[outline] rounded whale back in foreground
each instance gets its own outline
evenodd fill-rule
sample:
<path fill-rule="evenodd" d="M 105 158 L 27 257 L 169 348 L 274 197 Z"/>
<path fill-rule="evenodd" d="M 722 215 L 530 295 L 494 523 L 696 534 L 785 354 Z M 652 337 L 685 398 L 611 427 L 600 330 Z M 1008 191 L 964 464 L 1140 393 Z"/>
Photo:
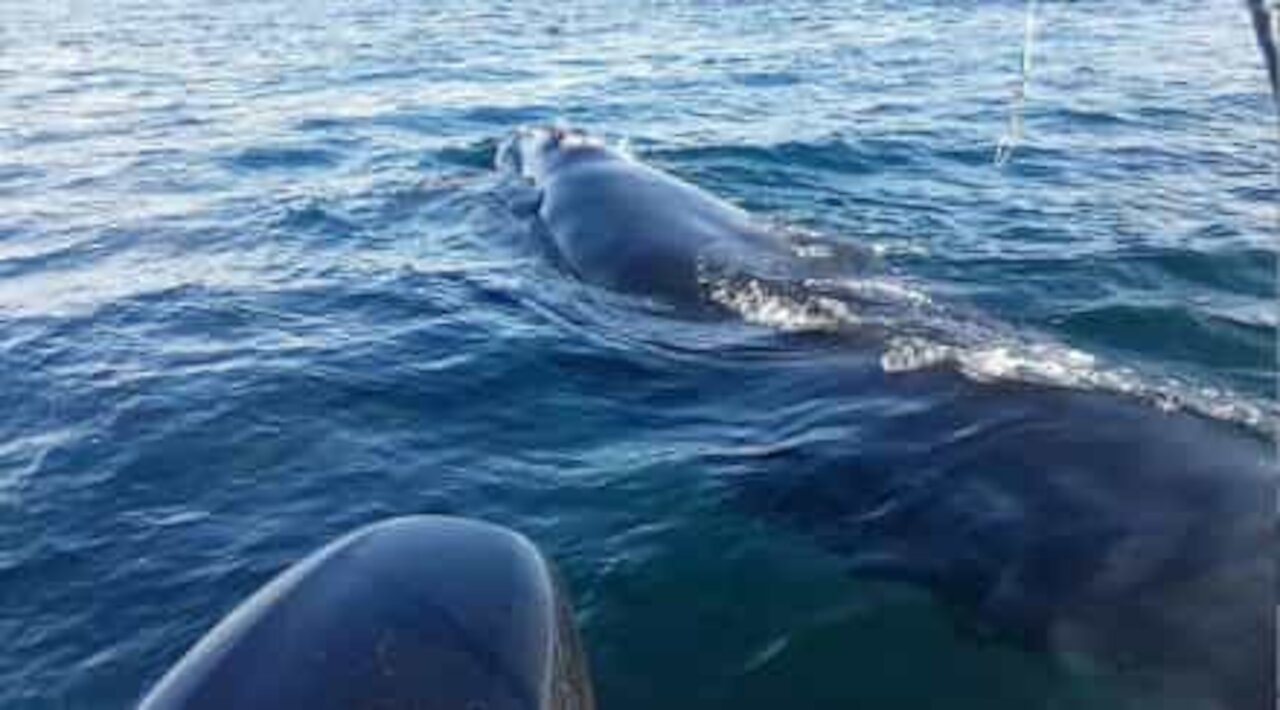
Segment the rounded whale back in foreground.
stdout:
<path fill-rule="evenodd" d="M 584 281 L 611 289 L 687 305 L 703 302 L 701 279 L 704 268 L 731 268 L 745 263 L 758 270 L 770 262 L 794 256 L 786 240 L 755 223 L 746 212 L 674 176 L 644 164 L 582 132 L 556 127 L 521 128 L 499 149 L 498 164 L 522 176 L 539 190 L 537 214 L 565 265 Z"/>
<path fill-rule="evenodd" d="M 466 519 L 435 516 L 411 516 L 370 525 L 336 541 L 286 570 L 225 618 L 182 658 L 141 702 L 140 710 L 263 709 L 439 708 L 443 710 L 591 710 L 594 703 L 584 659 L 566 600 L 548 563 L 529 540 L 507 529 Z"/>

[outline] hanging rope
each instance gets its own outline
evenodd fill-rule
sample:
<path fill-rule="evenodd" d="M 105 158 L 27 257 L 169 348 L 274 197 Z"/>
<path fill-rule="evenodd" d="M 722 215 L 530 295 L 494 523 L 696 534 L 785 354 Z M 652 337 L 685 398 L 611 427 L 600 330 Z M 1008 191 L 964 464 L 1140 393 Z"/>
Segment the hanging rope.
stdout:
<path fill-rule="evenodd" d="M 993 162 L 998 166 L 1003 166 L 1010 161 L 1015 150 L 1023 138 L 1025 104 L 1032 74 L 1036 20 L 1037 0 L 1027 0 L 1020 82 L 1016 85 L 1010 108 L 1007 130 L 997 143 Z M 1262 0 L 1250 0 L 1258 3 Z"/>
<path fill-rule="evenodd" d="M 996 147 L 994 161 L 997 166 L 1007 165 L 1024 136 L 1024 112 L 1032 74 L 1036 25 L 1036 15 L 1038 0 L 1027 0 L 1020 79 L 1015 88 L 1010 107 L 1008 123 L 1005 133 L 999 140 Z M 1280 122 L 1280 47 L 1280 0 L 1244 0 L 1250 11 L 1258 45 L 1263 56 L 1278 113 L 1277 117 Z"/>

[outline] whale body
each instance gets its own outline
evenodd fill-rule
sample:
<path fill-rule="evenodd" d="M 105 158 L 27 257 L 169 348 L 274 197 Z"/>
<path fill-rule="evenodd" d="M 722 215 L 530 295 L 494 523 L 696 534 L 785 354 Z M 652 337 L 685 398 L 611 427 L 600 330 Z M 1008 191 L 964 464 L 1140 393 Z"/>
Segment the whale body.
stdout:
<path fill-rule="evenodd" d="M 804 536 L 840 557 L 854 576 L 901 581 L 926 588 L 955 615 L 959 627 L 1076 663 L 1083 659 L 1135 686 L 1155 706 L 1192 710 L 1258 710 L 1275 707 L 1276 453 L 1273 442 L 1258 432 L 1184 411 L 1167 411 L 1122 394 L 1012 382 L 977 382 L 946 366 L 904 375 L 887 373 L 877 365 L 839 376 L 860 404 L 858 421 L 810 422 L 849 432 L 848 437 L 707 460 L 724 475 L 739 510 Z M 681 303 L 704 302 L 701 275 L 707 268 L 758 274 L 795 261 L 787 241 L 752 220 L 747 213 L 680 179 L 648 166 L 575 131 L 537 127 L 519 131 L 504 147 L 499 160 L 537 188 L 536 218 L 569 270 L 594 285 Z M 813 380 L 827 380 L 837 373 L 818 372 Z"/>
<path fill-rule="evenodd" d="M 709 269 L 733 271 L 744 265 L 758 271 L 768 264 L 791 260 L 794 254 L 785 239 L 754 222 L 747 212 L 681 179 L 640 162 L 586 134 L 561 128 L 539 127 L 519 129 L 500 150 L 499 162 L 531 183 L 538 191 L 536 215 L 565 266 L 582 280 L 609 289 L 686 305 L 704 303 L 701 274 Z"/>

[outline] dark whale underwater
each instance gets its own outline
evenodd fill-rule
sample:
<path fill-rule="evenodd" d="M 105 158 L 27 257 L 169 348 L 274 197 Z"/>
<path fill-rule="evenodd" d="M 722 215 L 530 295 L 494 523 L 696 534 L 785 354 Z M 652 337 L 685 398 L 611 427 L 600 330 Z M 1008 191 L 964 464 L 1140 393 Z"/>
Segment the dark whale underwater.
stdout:
<path fill-rule="evenodd" d="M 851 399 L 863 399 L 858 420 L 839 423 L 849 434 L 839 439 L 707 456 L 741 509 L 818 543 L 844 560 L 853 575 L 920 585 L 954 613 L 958 629 L 981 638 L 1051 654 L 1070 667 L 1100 668 L 1152 699 L 1151 707 L 1258 710 L 1275 707 L 1275 605 L 1276 455 L 1271 441 L 1256 430 L 1112 393 L 1016 382 L 977 382 L 944 363 L 915 373 L 889 374 L 877 366 L 851 364 L 841 378 Z M 570 273 L 590 284 L 683 306 L 703 307 L 708 301 L 702 274 L 708 268 L 751 269 L 775 276 L 794 256 L 787 240 L 733 206 L 582 133 L 558 128 L 526 128 L 514 135 L 499 151 L 499 165 L 522 177 L 535 191 L 531 220 Z"/>

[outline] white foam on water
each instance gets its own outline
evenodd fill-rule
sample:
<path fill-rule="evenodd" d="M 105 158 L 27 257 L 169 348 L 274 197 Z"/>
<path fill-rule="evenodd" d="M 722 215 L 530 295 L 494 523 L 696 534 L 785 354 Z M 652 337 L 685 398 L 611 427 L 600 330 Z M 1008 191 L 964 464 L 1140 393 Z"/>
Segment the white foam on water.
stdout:
<path fill-rule="evenodd" d="M 836 254 L 835 249 L 829 245 L 821 244 L 792 244 L 791 249 L 796 256 L 802 259 L 820 260 L 833 258 Z"/>
<path fill-rule="evenodd" d="M 907 372 L 945 365 L 953 365 L 968 377 L 977 381 L 1014 380 L 1064 386 L 1074 386 L 1097 383 L 1102 374 L 1095 357 L 1080 350 L 1049 344 L 1030 344 L 996 343 L 984 346 L 959 346 L 943 344 L 919 337 L 893 338 L 881 359 L 882 368 L 889 373 Z M 1117 378 L 1113 385 L 1121 386 L 1124 378 Z"/>
<path fill-rule="evenodd" d="M 1003 381 L 1022 382 L 1047 386 L 1108 392 L 1136 397 L 1167 411 L 1187 410 L 1216 419 L 1239 423 L 1259 431 L 1269 431 L 1274 428 L 1275 413 L 1217 388 L 1191 386 L 1174 378 L 1152 381 L 1127 368 L 1104 366 L 1094 355 L 1062 345 L 1047 343 L 1021 343 L 1012 340 L 975 345 L 950 345 L 919 337 L 892 338 L 881 357 L 881 369 L 890 374 L 911 372 L 940 367 L 953 367 L 964 376 L 978 382 L 989 383 Z"/>
<path fill-rule="evenodd" d="M 932 252 L 927 244 L 912 242 L 894 243 L 886 242 L 875 242 L 870 244 L 870 248 L 875 255 L 882 258 L 893 256 L 905 256 L 926 257 L 930 256 Z"/>
<path fill-rule="evenodd" d="M 634 148 L 633 142 L 629 136 L 623 136 L 616 141 L 612 147 L 621 154 L 634 160 L 638 158 L 637 154 Z"/>
<path fill-rule="evenodd" d="M 872 328 L 891 332 L 879 359 L 885 373 L 898 374 L 937 368 L 952 368 L 970 380 L 983 383 L 1018 382 L 1053 387 L 1106 392 L 1133 397 L 1165 411 L 1188 410 L 1207 417 L 1237 423 L 1262 432 L 1273 432 L 1280 417 L 1280 408 L 1256 402 L 1219 388 L 1200 386 L 1172 377 L 1158 378 L 1140 374 L 1132 369 L 1105 363 L 1093 354 L 1052 341 L 1024 339 L 993 326 L 970 322 L 934 308 L 934 302 L 924 291 L 890 277 L 811 279 L 788 283 L 743 276 L 704 276 L 701 283 L 709 300 L 730 310 L 747 322 L 790 332 L 847 332 Z"/>
<path fill-rule="evenodd" d="M 849 305 L 833 298 L 817 295 L 806 295 L 799 297 L 780 292 L 759 279 L 747 278 L 743 279 L 718 279 L 703 284 L 709 299 L 741 316 L 745 321 L 786 331 L 831 331 L 858 325 L 861 321 Z"/>
<path fill-rule="evenodd" d="M 818 288 L 833 288 L 842 292 L 857 300 L 886 304 L 896 304 L 916 308 L 927 306 L 932 303 L 932 299 L 924 292 L 907 284 L 887 278 L 873 277 L 872 278 L 844 279 L 834 281 L 820 280 L 811 280 L 806 282 L 807 286 Z"/>

